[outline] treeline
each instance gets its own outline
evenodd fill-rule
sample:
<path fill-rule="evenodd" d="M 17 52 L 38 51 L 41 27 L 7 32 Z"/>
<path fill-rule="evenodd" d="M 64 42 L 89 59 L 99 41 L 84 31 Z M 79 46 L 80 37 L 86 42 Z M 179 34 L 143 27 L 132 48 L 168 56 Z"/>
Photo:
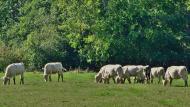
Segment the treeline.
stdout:
<path fill-rule="evenodd" d="M 190 62 L 190 0 L 0 0 L 0 70 L 2 70 L 9 64 L 15 62 L 24 62 L 29 69 L 40 69 L 46 62 L 58 61 L 62 62 L 65 67 L 80 67 L 84 68 L 89 67 L 93 69 L 107 63 L 134 64 L 143 64 L 168 66 L 173 64 L 178 65 L 188 65 Z"/>

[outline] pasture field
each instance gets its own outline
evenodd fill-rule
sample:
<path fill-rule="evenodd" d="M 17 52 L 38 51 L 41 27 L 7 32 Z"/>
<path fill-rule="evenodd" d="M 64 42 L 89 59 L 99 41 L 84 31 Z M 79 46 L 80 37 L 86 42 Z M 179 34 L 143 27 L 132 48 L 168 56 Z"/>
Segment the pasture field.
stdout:
<path fill-rule="evenodd" d="M 98 84 L 94 83 L 94 77 L 95 73 L 76 73 L 68 72 L 64 74 L 64 82 L 57 82 L 57 75 L 53 75 L 52 82 L 45 83 L 43 80 L 42 73 L 25 72 L 25 85 L 19 85 L 19 77 L 16 78 L 17 85 L 13 85 L 13 84 L 5 86 L 2 85 L 2 79 L 0 86 L 0 107 L 190 107 L 190 88 L 181 87 L 184 85 L 183 80 L 174 80 L 172 87 L 165 87 L 160 84 L 155 83 L 153 84 L 128 84 L 128 81 L 124 84 Z M 4 73 L 0 73 L 0 77 L 2 77 Z M 190 85 L 190 78 L 189 83 Z"/>

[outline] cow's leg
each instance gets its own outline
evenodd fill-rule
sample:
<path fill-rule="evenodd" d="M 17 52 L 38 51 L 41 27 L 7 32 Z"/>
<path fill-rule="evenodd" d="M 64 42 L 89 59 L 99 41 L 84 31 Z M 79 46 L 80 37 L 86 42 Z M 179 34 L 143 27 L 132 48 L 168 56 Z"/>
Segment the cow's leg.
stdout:
<path fill-rule="evenodd" d="M 59 72 L 58 75 L 58 81 L 59 83 L 60 76 Z"/>
<path fill-rule="evenodd" d="M 24 84 L 24 76 L 22 79 L 22 84 Z"/>
<path fill-rule="evenodd" d="M 121 78 L 121 84 L 124 84 L 126 79 L 127 78 L 123 78 L 122 80 Z"/>
<path fill-rule="evenodd" d="M 161 78 L 159 75 L 158 80 L 158 84 L 160 84 Z"/>
<path fill-rule="evenodd" d="M 107 82 L 109 84 L 110 83 L 110 79 L 108 77 Z M 116 83 L 116 82 L 113 82 Z M 115 81 L 115 80 L 114 80 Z"/>
<path fill-rule="evenodd" d="M 107 78 L 104 78 L 103 81 L 104 84 L 108 84 L 108 82 Z"/>
<path fill-rule="evenodd" d="M 8 85 L 6 84 L 10 85 L 10 79 L 5 79 L 3 83 L 4 85 Z M 7 84 L 7 82 L 8 82 L 8 83 Z"/>
<path fill-rule="evenodd" d="M 125 79 L 124 77 L 122 82 L 125 83 L 126 77 Z"/>
<path fill-rule="evenodd" d="M 13 77 L 14 86 L 16 84 L 15 77 Z"/>
<path fill-rule="evenodd" d="M 166 79 L 164 80 L 163 81 L 163 85 L 166 86 L 168 82 L 168 80 Z"/>
<path fill-rule="evenodd" d="M 131 84 L 131 80 L 129 76 L 127 79 L 129 83 L 130 84 Z"/>
<path fill-rule="evenodd" d="M 109 80 L 111 78 L 106 78 L 106 83 L 109 84 L 110 83 Z"/>
<path fill-rule="evenodd" d="M 97 82 L 102 83 L 102 78 Z"/>
<path fill-rule="evenodd" d="M 173 79 L 171 77 L 169 80 L 170 86 L 171 86 Z"/>
<path fill-rule="evenodd" d="M 6 85 L 7 84 L 7 80 L 5 79 L 4 78 L 3 85 Z"/>
<path fill-rule="evenodd" d="M 149 84 L 150 82 L 150 74 L 148 72 L 146 75 L 146 83 Z M 144 82 L 143 81 L 143 83 L 144 83 Z"/>
<path fill-rule="evenodd" d="M 63 81 L 63 74 L 59 74 L 61 75 L 62 83 Z"/>
<path fill-rule="evenodd" d="M 103 78 L 102 78 L 102 83 L 106 84 L 105 83 L 105 79 Z"/>
<path fill-rule="evenodd" d="M 24 84 L 24 78 L 22 77 L 20 81 L 20 84 Z"/>
<path fill-rule="evenodd" d="M 8 81 L 8 85 L 10 85 L 10 79 L 6 80 Z"/>
<path fill-rule="evenodd" d="M 51 82 L 52 81 L 51 76 L 50 74 L 49 76 L 49 81 Z"/>
<path fill-rule="evenodd" d="M 150 78 L 152 79 L 150 79 L 152 84 L 153 84 L 153 77 Z"/>
<path fill-rule="evenodd" d="M 24 84 L 24 78 L 23 74 L 21 74 L 20 79 L 20 84 Z"/>
<path fill-rule="evenodd" d="M 47 82 L 48 80 L 48 75 L 44 75 L 44 81 Z"/>
<path fill-rule="evenodd" d="M 134 80 L 134 82 L 135 84 L 137 79 L 135 75 Z"/>
<path fill-rule="evenodd" d="M 188 87 L 188 82 L 189 81 L 185 80 L 185 87 Z"/>
<path fill-rule="evenodd" d="M 121 78 L 120 81 L 121 84 L 124 84 L 125 83 L 123 78 Z"/>
<path fill-rule="evenodd" d="M 116 83 L 115 79 L 116 78 L 112 77 L 114 83 Z"/>

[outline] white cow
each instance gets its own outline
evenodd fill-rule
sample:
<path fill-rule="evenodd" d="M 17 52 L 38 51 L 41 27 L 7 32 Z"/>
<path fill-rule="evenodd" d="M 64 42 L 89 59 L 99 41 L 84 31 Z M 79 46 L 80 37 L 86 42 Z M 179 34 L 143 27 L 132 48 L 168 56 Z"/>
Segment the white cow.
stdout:
<path fill-rule="evenodd" d="M 124 66 L 123 68 L 122 66 L 123 72 L 123 82 L 124 84 L 126 79 L 127 79 L 130 85 L 131 82 L 130 77 L 131 75 L 129 71 L 130 67 L 128 66 Z"/>
<path fill-rule="evenodd" d="M 188 85 L 188 81 L 187 83 L 188 79 L 188 72 L 186 66 L 172 66 L 168 67 L 166 72 L 165 75 L 164 79 L 166 80 L 163 80 L 163 85 L 166 86 L 169 81 L 170 85 L 172 84 L 172 80 L 174 79 L 178 79 L 182 78 L 184 81 L 186 88 Z"/>
<path fill-rule="evenodd" d="M 131 83 L 130 78 L 131 77 L 135 77 L 134 82 L 139 82 L 144 83 L 144 81 L 146 78 L 146 70 L 148 66 L 136 65 L 127 65 L 122 67 L 123 69 L 124 74 L 123 72 L 124 76 L 123 75 L 124 79 L 123 81 L 125 81 L 126 77 L 128 79 L 129 83 Z"/>
<path fill-rule="evenodd" d="M 20 84 L 24 84 L 24 74 L 25 70 L 24 63 L 15 63 L 8 65 L 6 68 L 5 74 L 3 78 L 3 82 L 4 80 L 3 84 L 6 85 L 8 81 L 8 84 L 10 84 L 10 78 L 13 78 L 14 84 L 16 84 L 15 79 L 16 76 L 19 75 L 20 75 Z"/>
<path fill-rule="evenodd" d="M 114 65 L 112 64 L 108 64 L 110 65 L 106 65 L 102 67 L 99 73 L 96 77 L 101 76 L 101 78 L 104 84 L 105 83 L 109 84 L 109 79 L 112 78 L 114 82 L 115 83 L 116 83 L 115 79 L 117 75 L 119 79 L 119 81 L 116 82 L 119 83 L 120 83 L 120 80 L 121 80 L 123 75 L 123 71 L 122 66 L 118 64 Z"/>
<path fill-rule="evenodd" d="M 48 77 L 49 77 L 49 81 L 52 81 L 51 76 L 51 74 L 53 74 L 57 73 L 58 75 L 58 83 L 61 76 L 62 81 L 63 83 L 63 72 L 67 70 L 64 68 L 63 67 L 61 62 L 53 62 L 51 63 L 47 63 L 44 67 L 44 79 L 46 83 L 48 81 Z"/>
<path fill-rule="evenodd" d="M 160 82 L 162 77 L 163 80 L 164 78 L 165 72 L 163 67 L 155 67 L 151 68 L 150 78 L 152 84 L 153 82 L 153 80 L 156 76 L 158 79 L 158 85 Z"/>
<path fill-rule="evenodd" d="M 103 68 L 102 66 L 100 70 L 95 76 L 95 82 L 97 83 L 101 83 L 102 81 L 102 74 L 103 74 L 105 70 L 104 69 L 105 66 L 103 66 Z"/>

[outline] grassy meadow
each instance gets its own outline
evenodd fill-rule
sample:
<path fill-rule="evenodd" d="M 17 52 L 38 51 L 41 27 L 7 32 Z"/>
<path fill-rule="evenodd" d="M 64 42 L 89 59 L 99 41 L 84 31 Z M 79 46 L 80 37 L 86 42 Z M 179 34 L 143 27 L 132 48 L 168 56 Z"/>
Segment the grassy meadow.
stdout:
<path fill-rule="evenodd" d="M 42 73 L 34 72 L 36 73 L 30 72 L 26 72 L 25 75 L 25 85 L 19 85 L 19 77 L 16 78 L 17 85 L 13 85 L 13 81 L 11 81 L 11 85 L 3 86 L 1 79 L 0 88 L 0 107 L 128 107 L 185 107 L 189 107 L 190 103 L 190 88 L 181 87 L 184 85 L 183 80 L 174 80 L 172 86 L 173 87 L 165 87 L 160 84 L 155 83 L 153 84 L 128 84 L 128 81 L 124 84 L 98 84 L 94 83 L 94 77 L 95 73 L 78 73 L 68 72 L 64 74 L 64 82 L 57 82 L 57 75 L 53 75 L 52 82 L 45 83 L 43 80 Z M 0 77 L 2 77 L 4 73 L 0 73 Z M 189 83 L 190 85 L 190 78 Z"/>

